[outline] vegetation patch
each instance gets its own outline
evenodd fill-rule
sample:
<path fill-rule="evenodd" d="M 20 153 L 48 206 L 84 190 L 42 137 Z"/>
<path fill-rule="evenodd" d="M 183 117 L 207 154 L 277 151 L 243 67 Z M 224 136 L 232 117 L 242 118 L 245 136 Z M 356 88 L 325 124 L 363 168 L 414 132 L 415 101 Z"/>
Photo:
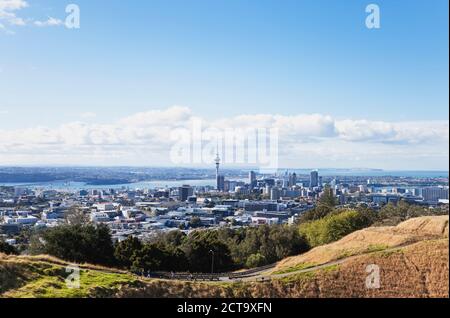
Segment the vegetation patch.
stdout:
<path fill-rule="evenodd" d="M 306 282 L 311 280 L 315 278 L 316 276 L 316 271 L 310 271 L 306 272 L 303 272 L 291 275 L 286 276 L 281 278 L 275 279 L 283 283 L 303 282 Z"/>
<path fill-rule="evenodd" d="M 340 265 L 338 264 L 333 264 L 335 265 L 331 265 L 321 268 L 320 271 L 327 273 L 338 271 L 340 269 Z"/>
<path fill-rule="evenodd" d="M 299 231 L 302 236 L 305 237 L 311 247 L 314 247 L 330 243 L 336 241 L 353 232 L 364 228 L 371 225 L 371 220 L 366 215 L 355 210 L 347 210 L 336 214 L 331 213 L 320 219 L 304 223 L 299 226 Z"/>
<path fill-rule="evenodd" d="M 312 263 L 300 263 L 294 266 L 290 267 L 289 267 L 285 269 L 279 270 L 272 273 L 273 275 L 289 273 L 299 271 L 313 267 L 317 265 L 318 264 Z"/>
<path fill-rule="evenodd" d="M 120 286 L 138 286 L 142 283 L 130 274 L 118 274 L 99 271 L 83 270 L 80 271 L 80 284 L 79 288 L 70 288 L 66 282 L 66 275 L 65 268 L 58 266 L 49 266 L 46 268 L 39 267 L 34 264 L 26 270 L 32 270 L 37 271 L 31 280 L 24 281 L 22 286 L 12 291 L 6 292 L 4 296 L 18 298 L 75 298 L 98 297 L 111 297 Z"/>

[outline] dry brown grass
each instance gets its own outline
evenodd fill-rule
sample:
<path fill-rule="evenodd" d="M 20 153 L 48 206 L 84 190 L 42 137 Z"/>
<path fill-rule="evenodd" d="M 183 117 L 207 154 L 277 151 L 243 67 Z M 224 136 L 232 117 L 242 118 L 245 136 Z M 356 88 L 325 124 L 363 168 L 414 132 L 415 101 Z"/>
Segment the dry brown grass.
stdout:
<path fill-rule="evenodd" d="M 411 219 L 400 224 L 394 227 L 373 227 L 357 231 L 348 235 L 336 242 L 322 246 L 317 247 L 304 254 L 287 258 L 279 262 L 273 271 L 282 271 L 299 264 L 306 263 L 323 264 L 346 257 L 353 255 L 358 255 L 376 250 L 380 250 L 409 244 L 423 240 L 430 239 L 448 238 L 449 230 L 448 226 L 449 216 L 428 216 Z"/>

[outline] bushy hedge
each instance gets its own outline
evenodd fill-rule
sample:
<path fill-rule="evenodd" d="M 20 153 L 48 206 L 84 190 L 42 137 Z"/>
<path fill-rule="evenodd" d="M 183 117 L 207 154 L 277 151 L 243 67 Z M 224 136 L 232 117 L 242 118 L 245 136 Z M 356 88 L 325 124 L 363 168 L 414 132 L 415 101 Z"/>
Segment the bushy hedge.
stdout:
<path fill-rule="evenodd" d="M 348 234 L 371 225 L 372 221 L 367 215 L 354 210 L 345 210 L 347 211 L 335 212 L 330 214 L 321 219 L 303 223 L 299 227 L 299 232 L 307 241 L 311 247 L 315 247 L 321 245 L 330 243 L 338 240 Z"/>

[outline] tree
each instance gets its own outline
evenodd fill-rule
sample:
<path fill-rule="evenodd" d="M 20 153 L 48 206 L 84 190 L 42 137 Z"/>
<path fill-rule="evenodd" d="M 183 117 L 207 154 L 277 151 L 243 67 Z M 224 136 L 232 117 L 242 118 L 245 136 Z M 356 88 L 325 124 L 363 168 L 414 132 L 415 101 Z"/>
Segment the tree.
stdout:
<path fill-rule="evenodd" d="M 305 239 L 297 232 L 297 227 L 284 225 L 264 225 L 262 226 L 234 230 L 228 229 L 222 229 L 218 231 L 218 237 L 221 242 L 226 242 L 233 260 L 237 267 L 252 267 L 255 259 L 249 260 L 250 257 L 255 258 L 251 255 L 261 254 L 262 258 L 258 258 L 260 262 L 264 262 L 264 265 L 275 262 L 288 256 L 298 254 L 307 251 L 309 247 Z"/>
<path fill-rule="evenodd" d="M 317 202 L 316 207 L 302 214 L 299 218 L 297 222 L 299 224 L 306 222 L 320 219 L 324 217 L 333 212 L 337 203 L 336 197 L 334 195 L 332 189 L 328 186 L 326 186 L 323 191 L 322 195 L 320 197 Z"/>
<path fill-rule="evenodd" d="M 448 214 L 448 209 L 430 209 L 427 207 L 421 207 L 423 206 L 409 204 L 403 200 L 400 200 L 397 204 L 389 203 L 382 207 L 379 214 L 377 225 L 396 225 L 410 218 L 428 215 L 444 215 Z"/>
<path fill-rule="evenodd" d="M 247 259 L 246 264 L 247 269 L 248 268 L 251 268 L 258 267 L 262 266 L 266 264 L 266 260 L 264 256 L 262 254 L 258 253 L 250 255 Z"/>
<path fill-rule="evenodd" d="M 0 253 L 3 253 L 9 255 L 18 255 L 19 253 L 17 249 L 13 246 L 9 244 L 2 240 L 0 240 Z"/>
<path fill-rule="evenodd" d="M 344 236 L 349 234 L 355 231 L 369 226 L 372 224 L 372 220 L 366 215 L 354 210 L 345 210 L 330 214 L 321 219 L 300 224 L 299 230 L 300 234 L 306 239 L 311 247 L 327 244 L 338 240 Z"/>
<path fill-rule="evenodd" d="M 131 270 L 135 272 L 146 271 L 144 272 L 151 271 L 157 271 L 165 269 L 163 266 L 164 260 L 167 256 L 166 253 L 155 244 L 146 244 L 139 250 L 137 250 L 133 256 Z"/>
<path fill-rule="evenodd" d="M 158 237 L 157 241 L 160 242 L 165 245 L 170 245 L 174 247 L 176 247 L 181 246 L 184 241 L 186 238 L 186 234 L 178 230 L 174 230 L 174 231 L 165 232 Z"/>
<path fill-rule="evenodd" d="M 140 240 L 136 237 L 130 236 L 125 241 L 120 242 L 116 245 L 114 255 L 119 264 L 122 266 L 129 268 L 133 265 L 133 258 L 135 254 L 141 250 L 143 246 Z"/>
<path fill-rule="evenodd" d="M 91 224 L 81 225 L 64 225 L 47 229 L 44 231 L 37 233 L 37 237 L 33 239 L 35 245 L 32 252 L 45 253 L 72 262 L 84 263 L 85 262 L 97 264 L 110 265 L 114 264 L 114 249 L 109 228 L 105 225 L 101 224 L 95 226 Z"/>
<path fill-rule="evenodd" d="M 184 253 L 180 248 L 168 248 L 155 243 L 149 243 L 142 246 L 142 248 L 135 251 L 131 257 L 131 264 L 130 269 L 135 272 L 162 271 L 184 271 L 188 269 L 188 262 Z"/>
<path fill-rule="evenodd" d="M 321 195 L 318 200 L 318 206 L 326 207 L 331 210 L 337 205 L 337 201 L 336 198 L 333 193 L 332 189 L 327 185 L 324 189 L 322 194 Z"/>
<path fill-rule="evenodd" d="M 220 272 L 226 271 L 232 269 L 234 265 L 228 246 L 219 240 L 217 231 L 195 231 L 189 235 L 183 244 L 182 249 L 186 256 L 189 263 L 189 269 L 193 272 L 211 272 L 212 254 L 210 251 L 214 251 L 214 267 L 215 271 Z"/>

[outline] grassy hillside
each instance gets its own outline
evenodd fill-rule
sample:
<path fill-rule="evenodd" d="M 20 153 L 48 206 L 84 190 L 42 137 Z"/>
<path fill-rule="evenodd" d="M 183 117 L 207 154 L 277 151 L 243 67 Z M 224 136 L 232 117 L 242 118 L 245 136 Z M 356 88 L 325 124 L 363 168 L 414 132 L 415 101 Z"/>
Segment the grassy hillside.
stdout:
<path fill-rule="evenodd" d="M 306 253 L 296 256 L 286 258 L 278 263 L 274 271 L 281 271 L 304 264 L 313 264 L 318 265 L 355 255 L 402 246 L 425 240 L 434 240 L 449 237 L 449 215 L 445 216 L 429 216 L 414 218 L 407 221 L 403 222 L 396 226 L 376 227 L 371 227 L 361 230 L 352 233 L 335 242 L 314 248 Z"/>
<path fill-rule="evenodd" d="M 419 218 L 405 222 L 397 227 L 368 229 L 351 234 L 339 241 L 313 250 L 303 255 L 289 258 L 279 263 L 273 272 L 284 275 L 268 276 L 267 282 L 216 282 L 206 283 L 142 279 L 131 274 L 118 270 L 88 265 L 81 265 L 80 288 L 70 289 L 65 283 L 67 263 L 51 257 L 23 257 L 0 255 L 0 297 L 449 297 L 449 260 L 448 217 Z M 376 264 L 380 270 L 380 289 L 366 289 L 367 265 Z M 313 268 L 319 264 L 325 264 L 317 269 Z M 312 270 L 301 272 L 311 266 Z M 340 263 L 332 263 L 341 258 Z M 348 251 L 345 256 L 342 251 Z"/>

